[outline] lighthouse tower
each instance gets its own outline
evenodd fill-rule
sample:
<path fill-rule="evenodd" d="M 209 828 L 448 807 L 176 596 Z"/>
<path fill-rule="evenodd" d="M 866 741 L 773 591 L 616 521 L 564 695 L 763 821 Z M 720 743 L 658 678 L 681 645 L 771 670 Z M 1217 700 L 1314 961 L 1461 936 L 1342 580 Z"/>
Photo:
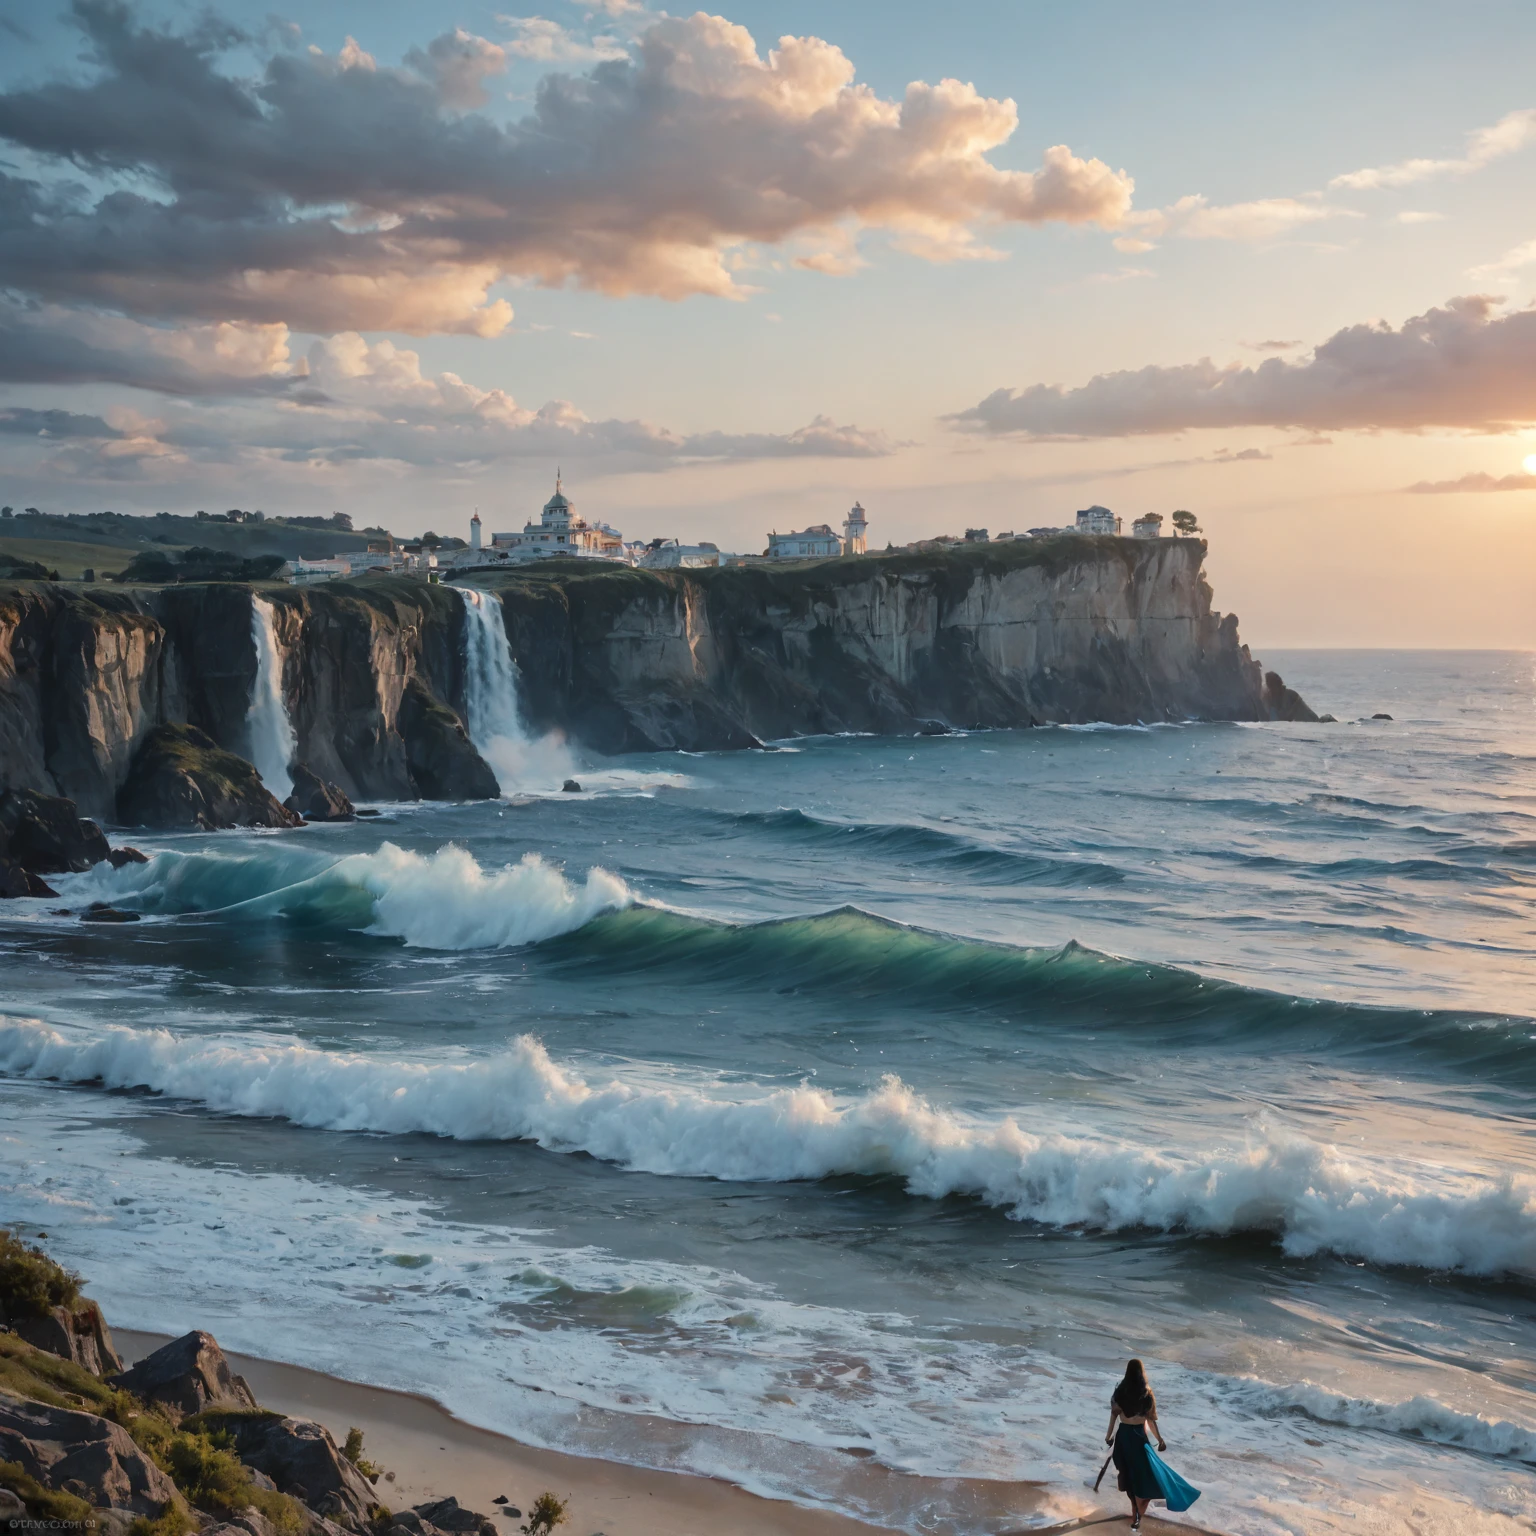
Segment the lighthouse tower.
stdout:
<path fill-rule="evenodd" d="M 470 529 L 469 546 L 470 550 L 479 553 L 482 549 L 482 522 L 476 509 L 470 523 Z"/>
<path fill-rule="evenodd" d="M 843 527 L 843 554 L 847 556 L 864 554 L 867 550 L 867 520 L 865 511 L 857 501 L 846 517 Z"/>

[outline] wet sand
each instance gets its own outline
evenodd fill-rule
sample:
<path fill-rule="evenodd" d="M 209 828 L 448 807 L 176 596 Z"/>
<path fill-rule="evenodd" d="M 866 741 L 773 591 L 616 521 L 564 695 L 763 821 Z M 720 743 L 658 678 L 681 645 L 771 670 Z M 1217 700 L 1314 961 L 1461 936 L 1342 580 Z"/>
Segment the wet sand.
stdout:
<path fill-rule="evenodd" d="M 247 1380 L 260 1403 L 285 1414 L 319 1420 L 339 1442 L 353 1425 L 363 1430 L 366 1456 L 395 1476 L 378 1484 L 381 1502 L 399 1509 L 452 1493 L 465 1506 L 489 1514 L 502 1509 L 493 1500 L 499 1493 L 522 1511 L 546 1488 L 570 1500 L 568 1521 L 560 1536 L 825 1536 L 869 1536 L 884 1529 L 829 1512 L 762 1498 L 720 1479 L 633 1467 L 622 1463 L 538 1449 L 462 1421 L 429 1398 L 350 1382 L 308 1369 L 230 1353 L 231 1366 Z M 1129 1517 L 1113 1508 L 1120 1498 L 1111 1485 L 1103 1510 L 1065 1523 L 1048 1523 L 1044 1498 L 1026 1484 L 1006 1488 L 1010 1511 L 999 1508 L 986 1527 L 998 1536 L 1034 1536 L 1088 1529 L 1110 1533 L 1129 1529 Z M 167 1336 L 127 1330 L 113 1331 L 124 1360 L 135 1361 L 167 1341 Z M 1200 1531 L 1200 1526 L 1148 1516 L 1141 1529 L 1149 1534 Z M 504 1536 L 517 1536 L 520 1521 L 496 1515 Z"/>

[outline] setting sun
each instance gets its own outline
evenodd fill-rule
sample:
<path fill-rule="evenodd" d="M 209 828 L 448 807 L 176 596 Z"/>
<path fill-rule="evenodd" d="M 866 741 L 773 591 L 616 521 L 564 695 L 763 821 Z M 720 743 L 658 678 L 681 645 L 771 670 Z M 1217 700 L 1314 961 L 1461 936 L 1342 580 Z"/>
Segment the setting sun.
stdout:
<path fill-rule="evenodd" d="M 1536 454 L 1530 454 L 1523 461 L 1523 468 L 1529 474 L 1536 475 Z"/>

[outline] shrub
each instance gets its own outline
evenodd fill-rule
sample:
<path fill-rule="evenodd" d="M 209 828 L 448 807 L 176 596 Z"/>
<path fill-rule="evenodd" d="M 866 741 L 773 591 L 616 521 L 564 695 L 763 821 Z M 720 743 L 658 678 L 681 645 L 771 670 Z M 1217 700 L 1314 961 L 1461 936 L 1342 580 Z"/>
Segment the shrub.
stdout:
<path fill-rule="evenodd" d="M 97 1523 L 91 1504 L 68 1493 L 51 1490 L 25 1472 L 21 1465 L 15 1462 L 0 1462 L 0 1487 L 8 1488 L 23 1500 L 30 1514 L 40 1520 L 64 1522 L 82 1529 L 96 1530 Z"/>
<path fill-rule="evenodd" d="M 40 1248 L 26 1243 L 10 1231 L 0 1229 L 0 1304 L 8 1315 L 16 1317 L 46 1317 L 57 1306 L 73 1310 L 79 1301 L 83 1278 L 54 1261 Z"/>
<path fill-rule="evenodd" d="M 171 1504 L 156 1518 L 141 1517 L 133 1521 L 129 1527 L 128 1536 L 186 1536 L 192 1529 L 192 1521 L 186 1512 L 177 1505 Z"/>
<path fill-rule="evenodd" d="M 265 1516 L 283 1536 L 300 1536 L 308 1524 L 295 1501 L 285 1495 L 255 1486 L 250 1470 L 234 1455 L 232 1434 L 227 1430 L 200 1429 L 190 1432 L 184 1426 L 158 1453 L 148 1447 L 192 1504 L 214 1515 L 230 1517 L 252 1506 Z"/>
<path fill-rule="evenodd" d="M 525 1536 L 547 1536 L 558 1526 L 566 1522 L 568 1500 L 562 1500 L 550 1491 L 544 1491 L 537 1497 L 530 1508 L 528 1518 L 520 1528 Z"/>
<path fill-rule="evenodd" d="M 356 1467 L 359 1472 L 371 1482 L 376 1483 L 382 1470 L 364 1456 L 364 1437 L 361 1429 L 354 1426 L 349 1428 L 342 1450 L 343 1456 Z"/>

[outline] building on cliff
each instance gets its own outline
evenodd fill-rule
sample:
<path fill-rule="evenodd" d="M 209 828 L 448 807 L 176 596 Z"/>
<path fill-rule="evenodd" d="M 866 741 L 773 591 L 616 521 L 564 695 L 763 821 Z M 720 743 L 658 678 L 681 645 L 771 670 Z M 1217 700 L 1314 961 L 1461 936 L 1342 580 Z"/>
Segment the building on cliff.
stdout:
<path fill-rule="evenodd" d="M 812 525 L 801 531 L 782 534 L 775 531 L 769 534 L 766 558 L 775 560 L 794 559 L 822 559 L 867 553 L 867 516 L 861 504 L 856 502 L 845 519 L 841 538 L 827 523 Z"/>
<path fill-rule="evenodd" d="M 1075 531 L 1081 534 L 1119 536 L 1122 528 L 1122 519 L 1107 508 L 1097 504 L 1076 513 Z"/>
<path fill-rule="evenodd" d="M 597 557 L 622 560 L 626 558 L 623 537 L 615 530 L 601 522 L 590 523 L 578 513 L 574 505 L 563 493 L 561 475 L 557 472 L 554 494 L 544 505 L 538 522 L 528 521 L 520 532 L 498 533 L 492 535 L 492 550 L 501 552 L 504 558 L 517 562 L 557 556 Z"/>
<path fill-rule="evenodd" d="M 867 553 L 867 519 L 865 511 L 857 500 L 845 519 L 843 527 L 843 555 L 861 555 Z"/>
<path fill-rule="evenodd" d="M 723 556 L 717 545 L 711 542 L 701 542 L 697 544 L 683 544 L 675 538 L 656 538 L 644 547 L 634 563 L 646 569 L 685 569 L 716 568 L 731 557 Z"/>
<path fill-rule="evenodd" d="M 1150 513 L 1138 518 L 1132 523 L 1133 537 L 1140 539 L 1156 539 L 1162 537 L 1162 527 L 1163 519 L 1161 514 Z"/>

